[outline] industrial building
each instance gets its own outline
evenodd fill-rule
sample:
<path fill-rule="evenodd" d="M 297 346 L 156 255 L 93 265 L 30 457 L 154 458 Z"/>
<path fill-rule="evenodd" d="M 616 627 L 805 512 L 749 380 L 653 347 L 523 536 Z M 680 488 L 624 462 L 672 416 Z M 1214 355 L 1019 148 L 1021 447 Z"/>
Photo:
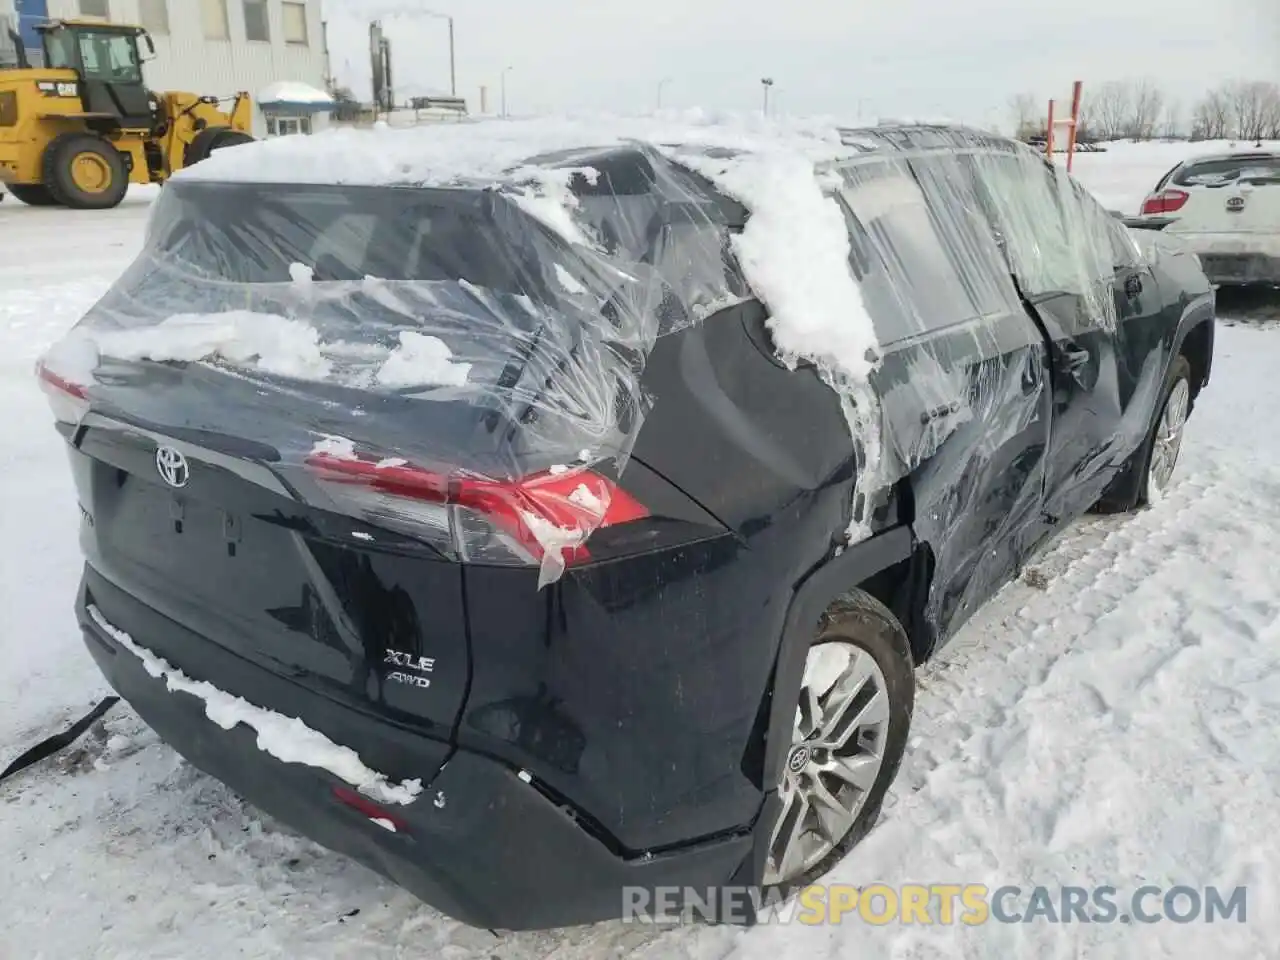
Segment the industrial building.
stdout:
<path fill-rule="evenodd" d="M 36 25 L 48 19 L 82 17 L 140 24 L 150 33 L 156 52 L 142 67 L 148 86 L 158 90 L 181 90 L 217 96 L 230 96 L 241 90 L 249 92 L 255 102 L 254 136 L 309 132 L 326 123 L 327 53 L 319 0 L 0 0 L 0 20 L 6 11 L 13 12 L 34 66 L 41 50 Z"/>

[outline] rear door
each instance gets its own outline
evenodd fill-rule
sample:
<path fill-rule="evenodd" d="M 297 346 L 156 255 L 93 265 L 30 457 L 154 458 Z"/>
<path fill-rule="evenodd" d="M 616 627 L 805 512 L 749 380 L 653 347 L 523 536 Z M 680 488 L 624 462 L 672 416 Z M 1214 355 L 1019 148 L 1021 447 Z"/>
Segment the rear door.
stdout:
<path fill-rule="evenodd" d="M 111 623 L 191 675 L 251 699 L 254 691 L 237 683 L 241 670 L 210 674 L 210 664 L 246 661 L 338 704 L 391 717 L 448 741 L 468 678 L 461 568 L 409 537 L 300 501 L 294 482 L 284 483 L 275 471 L 271 452 L 248 442 L 171 429 L 160 434 L 133 420 L 90 413 L 76 430 L 70 452 L 82 518 L 81 545 L 91 572 L 90 599 Z M 144 606 L 183 630 L 142 633 Z M 327 717 L 300 701 L 295 715 L 323 730 Z M 94 587 L 99 577 L 112 589 Z"/>
<path fill-rule="evenodd" d="M 1050 396 L 1045 342 L 1018 300 L 990 231 L 979 215 L 971 181 L 952 154 L 941 150 L 908 160 L 889 154 L 845 167 L 838 195 L 850 214 L 853 268 L 885 354 L 873 380 L 883 408 L 883 480 L 910 479 L 916 535 L 934 551 L 935 572 L 927 617 L 942 640 L 1014 573 L 1040 535 L 1044 453 L 1049 436 Z"/>

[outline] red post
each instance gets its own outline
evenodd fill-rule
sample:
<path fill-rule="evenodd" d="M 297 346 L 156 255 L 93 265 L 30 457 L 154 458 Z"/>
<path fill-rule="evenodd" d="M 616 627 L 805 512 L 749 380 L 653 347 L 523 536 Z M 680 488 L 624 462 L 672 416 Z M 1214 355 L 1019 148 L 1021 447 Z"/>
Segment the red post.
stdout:
<path fill-rule="evenodd" d="M 1050 100 L 1048 106 L 1048 117 L 1046 139 L 1046 155 L 1051 161 L 1053 156 L 1054 142 L 1055 108 L 1055 100 Z"/>
<path fill-rule="evenodd" d="M 1076 148 L 1080 113 L 1082 101 L 1082 89 L 1083 85 L 1081 81 L 1076 81 L 1073 86 L 1073 94 L 1071 120 L 1067 152 L 1067 170 L 1071 173 Z"/>

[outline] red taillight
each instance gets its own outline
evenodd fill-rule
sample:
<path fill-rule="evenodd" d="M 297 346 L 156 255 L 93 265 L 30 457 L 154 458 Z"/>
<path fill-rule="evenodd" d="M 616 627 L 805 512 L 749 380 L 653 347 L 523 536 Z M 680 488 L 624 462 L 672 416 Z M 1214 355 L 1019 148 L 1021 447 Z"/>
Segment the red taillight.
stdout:
<path fill-rule="evenodd" d="M 1176 212 L 1186 204 L 1190 196 L 1187 192 L 1175 189 L 1168 189 L 1147 198 L 1143 205 L 1142 210 L 1142 215 L 1158 215 Z"/>
<path fill-rule="evenodd" d="M 366 816 L 372 822 L 392 832 L 409 833 L 407 821 L 376 803 L 354 790 L 343 786 L 333 785 L 332 791 L 336 800 Z"/>
<path fill-rule="evenodd" d="M 648 517 L 648 509 L 606 477 L 587 470 L 547 471 L 510 481 L 441 474 L 397 459 L 341 456 L 323 452 L 310 455 L 306 462 L 320 479 L 352 492 L 363 491 L 427 506 L 427 511 L 397 510 L 373 514 L 378 520 L 386 520 L 391 513 L 403 528 L 405 521 L 448 541 L 459 559 L 541 563 L 548 552 L 558 549 L 566 563 L 582 562 L 590 557 L 583 542 L 594 530 Z M 496 533 L 500 542 L 497 553 L 489 539 Z"/>
<path fill-rule="evenodd" d="M 48 398 L 56 419 L 62 423 L 77 424 L 89 407 L 87 388 L 80 384 L 75 383 L 51 371 L 44 363 L 40 361 L 35 369 L 38 381 Z"/>

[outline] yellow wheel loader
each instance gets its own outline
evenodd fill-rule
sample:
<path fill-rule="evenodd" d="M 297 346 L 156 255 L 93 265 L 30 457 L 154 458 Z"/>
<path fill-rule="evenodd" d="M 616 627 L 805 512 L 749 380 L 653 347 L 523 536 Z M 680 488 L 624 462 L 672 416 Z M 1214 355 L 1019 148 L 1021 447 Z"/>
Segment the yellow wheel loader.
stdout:
<path fill-rule="evenodd" d="M 251 141 L 252 104 L 247 93 L 236 94 L 229 110 L 223 110 L 219 98 L 178 92 L 152 92 L 146 88 L 141 71 L 140 41 L 154 54 L 154 44 L 142 27 L 96 21 L 63 19 L 49 22 L 40 27 L 45 66 L 30 68 L 19 38 L 10 33 L 16 49 L 15 66 L 0 70 L 0 179 L 6 190 L 27 204 L 92 209 L 115 207 L 124 197 L 129 183 L 162 183 L 175 171 L 205 159 L 212 151 Z"/>

